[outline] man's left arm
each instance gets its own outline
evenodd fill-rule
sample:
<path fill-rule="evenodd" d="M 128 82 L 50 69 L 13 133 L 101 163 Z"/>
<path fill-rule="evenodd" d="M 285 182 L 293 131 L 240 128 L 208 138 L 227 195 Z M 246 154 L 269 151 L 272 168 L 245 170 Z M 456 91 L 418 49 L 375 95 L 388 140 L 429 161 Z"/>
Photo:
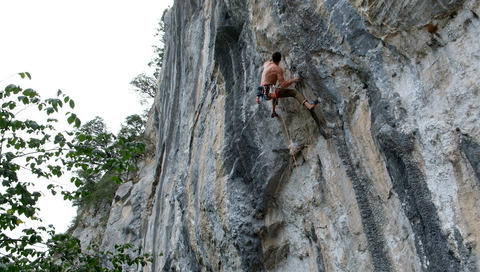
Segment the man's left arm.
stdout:
<path fill-rule="evenodd" d="M 283 71 L 280 67 L 277 72 L 277 78 L 282 88 L 286 88 L 292 84 L 296 82 L 298 82 L 302 79 L 300 77 L 296 77 L 288 81 L 286 81 L 283 74 Z"/>

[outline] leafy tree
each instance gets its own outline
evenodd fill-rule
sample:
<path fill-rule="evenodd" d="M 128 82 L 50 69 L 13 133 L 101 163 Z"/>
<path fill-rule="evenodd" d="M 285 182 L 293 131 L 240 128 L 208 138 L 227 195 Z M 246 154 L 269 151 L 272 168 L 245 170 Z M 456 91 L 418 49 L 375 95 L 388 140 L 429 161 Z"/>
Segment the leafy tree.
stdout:
<path fill-rule="evenodd" d="M 94 180 L 98 180 L 98 177 L 103 175 L 109 171 L 116 171 L 118 175 L 113 175 L 113 181 L 120 183 L 124 179 L 128 179 L 130 174 L 136 167 L 136 158 L 142 154 L 145 149 L 145 145 L 142 140 L 138 139 L 134 140 L 126 138 L 120 134 L 116 136 L 107 130 L 102 118 L 97 117 L 88 122 L 74 133 L 75 137 L 72 141 L 72 148 L 66 155 L 66 159 L 64 162 L 68 170 L 79 169 L 76 174 L 82 173 L 71 179 L 80 189 L 87 182 L 86 177 L 92 176 Z M 65 193 L 66 197 L 71 198 L 76 198 L 81 197 L 78 190 L 75 196 Z"/>
<path fill-rule="evenodd" d="M 79 128 L 76 135 L 76 139 L 79 143 L 74 146 L 75 150 L 73 150 L 68 155 L 69 158 L 74 158 L 69 164 L 75 166 L 74 162 L 82 168 L 75 171 L 75 175 L 79 178 L 75 180 L 79 188 L 76 192 L 80 197 L 74 200 L 73 202 L 76 206 L 82 202 L 82 196 L 86 197 L 86 196 L 96 189 L 94 185 L 102 176 L 103 172 L 99 170 L 94 172 L 95 167 L 92 164 L 101 164 L 104 160 L 94 161 L 90 159 L 98 159 L 98 157 L 93 157 L 91 153 L 98 154 L 102 154 L 111 145 L 113 140 L 111 133 L 109 133 L 105 124 L 103 118 L 97 116 L 94 119 L 87 122 Z M 81 151 L 84 156 L 82 156 L 82 165 L 78 161 L 78 152 Z"/>
<path fill-rule="evenodd" d="M 82 249 L 79 240 L 63 234 L 52 234 L 52 237 L 46 244 L 49 254 L 43 254 L 33 261 L 23 258 L 19 262 L 15 263 L 0 264 L 0 271 L 46 271 L 44 272 L 83 271 L 118 272 L 125 271 L 125 268 L 135 266 L 144 266 L 151 261 L 150 255 L 142 252 L 142 247 L 134 248 L 131 244 L 115 245 L 114 252 L 108 251 L 101 251 L 95 246 L 90 247 L 86 251 Z"/>
<path fill-rule="evenodd" d="M 140 115 L 136 114 L 127 117 L 119 132 L 117 136 L 117 140 L 115 146 L 118 151 L 117 152 L 126 163 L 127 167 L 124 172 L 128 178 L 131 174 L 135 169 L 138 162 L 138 159 L 142 157 L 146 150 L 146 144 L 144 134 L 146 122 Z"/>
<path fill-rule="evenodd" d="M 155 96 L 157 85 L 156 79 L 153 77 L 148 76 L 144 73 L 142 73 L 138 75 L 129 83 L 134 87 L 134 91 L 137 92 L 141 99 L 141 102 L 144 103 L 148 100 L 155 97 Z"/>
<path fill-rule="evenodd" d="M 92 204 L 98 206 L 100 202 L 105 202 L 109 203 L 114 196 L 117 186 L 111 182 L 113 180 L 119 183 L 123 180 L 131 178 L 131 174 L 136 168 L 137 160 L 145 150 L 145 144 L 143 138 L 143 132 L 145 129 L 145 122 L 140 115 L 135 114 L 127 117 L 117 136 L 114 135 L 108 131 L 102 118 L 96 117 L 82 126 L 76 133 L 76 140 L 80 142 L 74 148 L 77 150 L 71 152 L 74 159 L 67 164 L 81 167 L 76 173 L 75 179 L 79 188 L 76 192 L 76 198 L 74 202 L 77 205 L 89 206 Z M 81 162 L 79 162 L 78 154 L 81 154 Z"/>
<path fill-rule="evenodd" d="M 153 45 L 154 51 L 154 57 L 148 64 L 149 67 L 152 67 L 156 69 L 155 74 L 154 72 L 154 77 L 157 78 L 160 72 L 161 68 L 163 64 L 163 61 L 165 49 L 165 36 L 164 38 L 165 30 L 165 17 L 169 9 L 165 9 L 163 14 L 159 22 L 158 28 L 156 30 L 155 37 L 159 37 L 159 42 L 157 45 Z"/>
<path fill-rule="evenodd" d="M 111 134 L 108 130 L 104 120 L 102 117 L 96 116 L 95 118 L 85 123 L 78 131 L 78 135 L 88 135 L 94 137 L 89 145 L 94 146 L 99 149 L 104 149 L 108 147 L 112 142 L 112 138 Z"/>
<path fill-rule="evenodd" d="M 168 11 L 168 9 L 164 11 L 164 12 L 159 22 L 158 27 L 154 36 L 159 37 L 158 44 L 153 45 L 154 51 L 154 56 L 152 60 L 148 63 L 148 66 L 156 69 L 152 76 L 142 73 L 136 76 L 130 83 L 134 88 L 134 91 L 137 92 L 140 98 L 140 102 L 143 104 L 147 103 L 150 99 L 155 97 L 156 90 L 158 86 L 157 80 L 159 76 L 163 63 L 164 54 L 165 50 L 165 40 L 164 36 L 165 32 L 165 17 Z"/>
<path fill-rule="evenodd" d="M 143 141 L 144 134 L 146 123 L 144 117 L 141 116 L 137 114 L 135 114 L 127 117 L 126 116 L 126 120 L 122 125 L 120 131 L 118 135 L 120 137 L 122 137 L 129 141 Z"/>
<path fill-rule="evenodd" d="M 65 113 L 67 123 L 78 129 L 74 132 L 57 132 L 54 126 L 60 121 L 55 117 L 65 108 L 74 109 L 75 102 L 59 90 L 54 98 L 42 99 L 36 91 L 11 84 L 0 92 L 0 179 L 2 188 L 0 190 L 0 271 L 121 271 L 121 267 L 134 264 L 143 265 L 150 259 L 148 254 L 140 255 L 140 249 L 131 249 L 131 245 L 117 246 L 117 253 L 103 252 L 93 255 L 82 251 L 77 240 L 66 235 L 58 235 L 52 227 L 24 228 L 21 235 L 11 233 L 20 229 L 26 220 L 42 221 L 37 216 L 38 209 L 37 202 L 43 193 L 33 190 L 31 186 L 42 178 L 49 180 L 63 176 L 65 170 L 73 171 L 80 170 L 90 174 L 97 174 L 111 170 L 117 173 L 115 180 L 120 181 L 123 173 L 132 169 L 132 163 L 130 159 L 143 150 L 141 145 L 131 146 L 120 144 L 113 144 L 115 138 L 104 130 L 98 120 L 94 120 L 88 127 L 81 127 L 81 122 L 75 113 L 69 112 Z M 59 189 L 66 199 L 78 199 L 82 194 L 77 192 L 71 193 L 56 185 L 49 184 L 47 188 L 55 195 Z M 18 171 L 29 171 L 36 176 L 37 180 L 19 180 Z M 80 187 L 85 183 L 81 178 L 75 177 L 70 180 Z M 22 112 L 34 111 L 33 118 L 22 117 Z M 31 78 L 30 73 L 18 73 L 23 78 Z M 38 245 L 45 245 L 48 250 L 38 250 Z M 127 254 L 127 249 L 138 256 Z M 51 238 L 45 239 L 45 234 Z"/>

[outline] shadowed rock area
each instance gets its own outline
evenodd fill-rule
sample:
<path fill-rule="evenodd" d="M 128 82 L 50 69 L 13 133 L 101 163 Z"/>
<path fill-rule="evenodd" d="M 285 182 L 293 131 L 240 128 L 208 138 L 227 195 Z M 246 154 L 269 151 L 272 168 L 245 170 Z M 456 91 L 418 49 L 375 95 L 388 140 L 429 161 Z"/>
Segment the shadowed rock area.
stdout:
<path fill-rule="evenodd" d="M 177 0 L 166 17 L 166 46 L 160 84 L 150 118 L 149 136 L 156 139 L 156 156 L 142 164 L 141 179 L 123 184 L 117 193 L 103 237 L 103 247 L 108 248 L 121 241 L 141 246 L 153 256 L 154 261 L 140 271 L 480 271 L 478 244 L 480 240 L 480 42 L 480 4 L 477 0 L 451 1 L 276 0 L 268 1 L 246 0 Z M 280 99 L 278 118 L 270 118 L 271 103 L 255 104 L 255 98 L 264 62 L 276 51 L 282 51 L 286 80 L 300 74 L 302 81 L 293 85 L 310 100 L 319 97 L 321 104 L 310 112 L 293 98 Z"/>

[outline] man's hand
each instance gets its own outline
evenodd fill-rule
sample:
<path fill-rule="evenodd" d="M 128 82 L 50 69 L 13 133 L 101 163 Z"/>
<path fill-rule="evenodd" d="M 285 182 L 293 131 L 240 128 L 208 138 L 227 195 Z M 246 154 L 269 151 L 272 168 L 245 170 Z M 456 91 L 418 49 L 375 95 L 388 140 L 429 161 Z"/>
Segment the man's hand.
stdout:
<path fill-rule="evenodd" d="M 285 88 L 289 86 L 294 83 L 299 82 L 302 80 L 300 77 L 296 77 L 292 79 L 287 82 L 286 81 L 284 85 L 281 86 Z"/>

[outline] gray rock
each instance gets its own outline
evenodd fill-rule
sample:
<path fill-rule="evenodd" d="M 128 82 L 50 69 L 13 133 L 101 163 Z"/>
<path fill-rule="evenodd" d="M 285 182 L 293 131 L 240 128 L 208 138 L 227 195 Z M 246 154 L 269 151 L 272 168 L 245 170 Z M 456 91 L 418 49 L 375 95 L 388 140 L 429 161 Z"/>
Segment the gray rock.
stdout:
<path fill-rule="evenodd" d="M 112 247 L 112 241 L 134 242 L 155 258 L 143 271 L 479 271 L 480 209 L 479 171 L 480 133 L 480 81 L 479 4 L 477 0 L 455 1 L 338 1 L 274 0 L 270 1 L 220 0 L 200 1 L 178 0 L 166 17 L 166 48 L 160 82 L 148 133 L 157 139 L 155 160 L 141 174 L 141 181 L 132 185 L 128 194 L 120 192 L 112 208 L 103 241 L 104 248 Z M 276 50 L 284 54 L 282 64 L 287 80 L 296 73 L 304 79 L 296 86 L 308 99 L 321 98 L 322 103 L 311 112 L 291 98 L 280 99 L 280 118 L 270 119 L 270 103 L 256 104 L 255 97 L 264 61 Z M 435 32 L 427 24 L 435 24 Z M 296 147 L 292 157 L 290 146 Z"/>

